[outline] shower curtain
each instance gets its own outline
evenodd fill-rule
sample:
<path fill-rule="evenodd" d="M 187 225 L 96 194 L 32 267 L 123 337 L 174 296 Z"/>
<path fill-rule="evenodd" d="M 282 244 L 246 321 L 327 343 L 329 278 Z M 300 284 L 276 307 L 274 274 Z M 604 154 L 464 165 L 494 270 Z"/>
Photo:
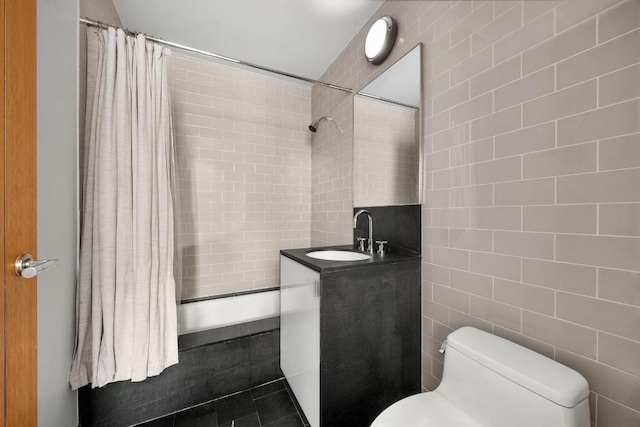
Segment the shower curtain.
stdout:
<path fill-rule="evenodd" d="M 176 304 L 176 284 L 174 278 L 174 235 L 175 159 L 165 58 L 168 53 L 162 46 L 148 42 L 141 34 L 132 38 L 119 29 L 88 30 L 87 91 L 82 223 L 79 274 L 76 302 L 76 340 L 69 384 L 75 389 L 90 383 L 94 387 L 100 387 L 110 382 L 124 380 L 141 381 L 178 362 Z"/>

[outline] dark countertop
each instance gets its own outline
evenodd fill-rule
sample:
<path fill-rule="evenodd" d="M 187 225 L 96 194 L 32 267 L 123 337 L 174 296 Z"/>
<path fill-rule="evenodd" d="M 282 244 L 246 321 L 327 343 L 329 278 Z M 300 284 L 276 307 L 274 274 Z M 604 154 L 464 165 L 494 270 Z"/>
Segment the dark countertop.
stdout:
<path fill-rule="evenodd" d="M 333 261 L 316 259 L 306 256 L 306 253 L 321 250 L 345 250 L 358 252 L 353 245 L 343 245 L 341 246 L 331 246 L 281 250 L 281 255 L 285 256 L 321 273 L 334 271 L 368 267 L 372 265 L 379 265 L 406 262 L 416 260 L 420 260 L 422 256 L 412 253 L 395 250 L 381 255 L 373 253 L 370 259 L 357 261 Z M 368 252 L 364 252 L 370 255 Z"/>

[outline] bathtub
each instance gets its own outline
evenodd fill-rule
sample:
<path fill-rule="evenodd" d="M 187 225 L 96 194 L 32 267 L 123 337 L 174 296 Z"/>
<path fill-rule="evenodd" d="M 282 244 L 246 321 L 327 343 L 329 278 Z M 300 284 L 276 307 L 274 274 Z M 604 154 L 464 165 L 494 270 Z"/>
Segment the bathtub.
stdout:
<path fill-rule="evenodd" d="M 183 303 L 178 306 L 177 314 L 178 318 L 180 335 L 205 330 L 217 328 L 272 317 L 280 315 L 279 290 L 271 290 L 234 296 L 217 298 L 208 300 Z"/>

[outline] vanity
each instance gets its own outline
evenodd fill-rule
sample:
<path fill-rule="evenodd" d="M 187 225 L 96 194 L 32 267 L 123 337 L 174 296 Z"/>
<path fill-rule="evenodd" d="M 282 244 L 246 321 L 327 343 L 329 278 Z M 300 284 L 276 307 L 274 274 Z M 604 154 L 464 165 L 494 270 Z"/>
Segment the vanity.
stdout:
<path fill-rule="evenodd" d="M 382 410 L 397 400 L 420 391 L 421 315 L 420 256 L 409 252 L 389 252 L 382 255 L 358 251 L 352 246 L 281 250 L 281 369 L 312 427 L 345 426 L 368 426 Z M 330 250 L 337 251 L 326 259 L 313 258 L 307 254 L 314 252 L 322 253 Z M 354 254 L 368 257 L 358 260 L 333 260 L 339 258 L 352 258 Z"/>

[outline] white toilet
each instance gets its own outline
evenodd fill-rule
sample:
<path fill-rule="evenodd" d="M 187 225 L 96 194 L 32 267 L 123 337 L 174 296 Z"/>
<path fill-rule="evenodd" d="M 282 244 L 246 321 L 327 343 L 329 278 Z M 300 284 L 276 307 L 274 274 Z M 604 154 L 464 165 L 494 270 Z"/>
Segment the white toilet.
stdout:
<path fill-rule="evenodd" d="M 590 427 L 588 383 L 581 374 L 548 358 L 512 342 L 471 327 L 463 327 L 449 335 L 443 345 L 446 349 L 442 381 L 435 391 L 410 396 L 395 403 L 385 410 L 374 420 L 371 427 L 525 427 Z"/>

